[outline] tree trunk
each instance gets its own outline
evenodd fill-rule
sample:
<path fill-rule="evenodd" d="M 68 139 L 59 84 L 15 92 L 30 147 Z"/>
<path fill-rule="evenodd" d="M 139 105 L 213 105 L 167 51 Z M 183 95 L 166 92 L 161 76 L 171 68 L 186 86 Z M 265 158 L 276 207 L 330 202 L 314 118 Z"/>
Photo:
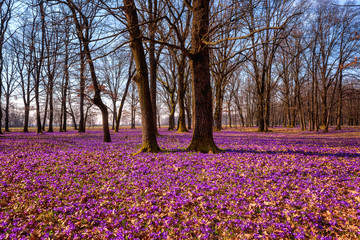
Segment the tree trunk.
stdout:
<path fill-rule="evenodd" d="M 54 112 L 53 105 L 53 76 L 51 76 L 53 75 L 49 76 L 49 121 L 48 132 L 53 132 L 53 119 L 54 115 L 53 110 Z"/>
<path fill-rule="evenodd" d="M 136 116 L 135 113 L 136 115 L 135 106 L 132 106 L 131 111 L 131 129 L 135 129 L 135 118 Z"/>
<path fill-rule="evenodd" d="M 85 132 L 86 130 L 86 123 L 84 113 L 84 109 L 85 91 L 85 63 L 84 54 L 82 50 L 80 52 L 80 110 L 79 108 L 80 112 L 79 128 L 78 132 Z M 81 45 L 80 48 L 81 50 Z"/>
<path fill-rule="evenodd" d="M 45 131 L 46 120 L 47 118 L 48 107 L 49 99 L 49 95 L 48 86 L 45 87 L 47 88 L 46 95 L 45 106 L 43 120 L 42 127 L 42 131 Z"/>
<path fill-rule="evenodd" d="M 217 79 L 215 82 L 215 109 L 214 116 L 215 124 L 214 131 L 221 131 L 222 129 L 222 112 L 223 98 L 222 83 L 222 79 Z"/>
<path fill-rule="evenodd" d="M 338 104 L 337 113 L 336 126 L 336 130 L 341 130 L 342 114 L 342 106 L 343 94 L 342 87 L 343 73 L 342 66 L 340 66 L 339 80 L 338 93 Z M 342 64 L 341 61 L 340 64 Z"/>
<path fill-rule="evenodd" d="M 191 143 L 187 148 L 187 150 L 207 153 L 211 152 L 215 153 L 221 151 L 215 144 L 213 137 L 213 125 L 212 96 L 210 80 L 209 48 L 203 42 L 209 39 L 208 33 L 209 29 L 209 0 L 193 0 L 192 43 L 193 56 L 190 58 L 190 62 L 192 77 L 192 82 L 195 105 L 195 124 L 194 131 Z"/>
<path fill-rule="evenodd" d="M 10 94 L 6 93 L 5 95 L 6 99 L 5 108 L 5 127 L 4 131 L 6 132 L 10 132 L 9 125 L 9 114 L 10 98 Z M 0 110 L 1 112 L 1 107 Z"/>
<path fill-rule="evenodd" d="M 174 92 L 171 92 L 170 95 L 170 99 L 171 101 L 170 106 L 171 106 L 169 118 L 169 124 L 168 131 L 176 130 L 175 129 L 175 107 L 176 107 Z"/>
<path fill-rule="evenodd" d="M 25 103 L 24 106 L 25 104 L 24 109 L 25 107 L 24 120 L 24 125 L 23 132 L 29 132 L 28 127 L 29 123 L 29 119 L 30 105 L 29 103 Z"/>
<path fill-rule="evenodd" d="M 115 127 L 117 114 L 116 99 L 112 99 L 113 105 L 113 110 L 112 125 L 111 130 L 115 130 Z"/>
<path fill-rule="evenodd" d="M 145 54 L 143 46 L 142 39 L 138 37 L 141 36 L 135 4 L 134 0 L 123 0 L 124 4 L 124 9 L 126 16 L 129 29 L 130 41 L 131 41 L 130 46 L 133 53 L 134 58 L 136 65 L 137 72 L 134 78 L 134 80 L 137 84 L 140 102 L 141 113 L 142 127 L 142 146 L 139 152 L 157 152 L 161 151 L 156 139 L 156 127 L 154 123 L 153 111 L 151 101 L 150 91 L 149 87 L 148 72 L 146 62 Z"/>
<path fill-rule="evenodd" d="M 228 114 L 229 124 L 229 128 L 232 128 L 231 115 L 231 104 L 230 99 L 227 105 L 228 105 Z"/>
<path fill-rule="evenodd" d="M 69 83 L 69 60 L 68 41 L 67 39 L 65 46 L 65 53 L 64 72 L 64 80 L 65 80 L 63 88 L 61 103 L 61 107 L 63 111 L 62 117 L 63 117 L 62 123 L 61 130 L 62 131 L 66 132 L 67 116 L 67 108 L 66 106 L 67 94 Z M 80 82 L 81 80 L 81 72 L 80 74 Z M 80 110 L 81 108 L 81 103 L 80 105 Z M 81 45 L 80 48 L 81 50 Z M 81 99 L 81 94 L 80 97 Z"/>
<path fill-rule="evenodd" d="M 181 57 L 179 65 L 179 69 L 178 70 L 179 74 L 178 98 L 179 107 L 178 132 L 182 133 L 183 132 L 188 132 L 185 121 L 185 106 L 184 101 L 186 88 L 184 83 L 185 81 L 185 63 L 186 65 L 185 59 L 185 55 L 183 52 L 180 57 Z"/>
<path fill-rule="evenodd" d="M 128 74 L 128 78 L 123 95 L 121 101 L 119 108 L 118 114 L 116 120 L 115 132 L 118 132 L 119 130 L 121 117 L 122 115 L 122 111 L 125 101 L 128 91 L 129 85 L 130 87 L 131 80 L 134 74 L 135 73 L 131 73 L 131 70 L 133 59 L 132 57 L 131 62 L 129 68 Z"/>
<path fill-rule="evenodd" d="M 156 107 L 156 96 L 157 90 L 156 92 L 157 71 L 157 62 L 155 56 L 155 43 L 151 41 L 150 40 L 149 47 L 149 60 L 150 82 L 150 89 L 151 103 L 153 115 L 153 120 L 154 128 L 156 135 L 159 135 L 156 124 L 156 116 L 157 112 Z M 149 35 L 150 39 L 155 39 L 156 27 L 155 16 L 157 12 L 157 0 L 152 0 L 148 0 L 149 10 Z M 154 5 L 153 6 L 153 1 L 154 1 Z"/>

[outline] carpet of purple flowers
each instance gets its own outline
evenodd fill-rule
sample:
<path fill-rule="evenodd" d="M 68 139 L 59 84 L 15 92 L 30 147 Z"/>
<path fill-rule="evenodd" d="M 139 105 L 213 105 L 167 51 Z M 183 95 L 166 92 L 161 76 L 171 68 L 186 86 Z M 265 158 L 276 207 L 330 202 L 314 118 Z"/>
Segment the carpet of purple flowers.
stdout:
<path fill-rule="evenodd" d="M 271 133 L 258 133 L 253 129 L 229 129 L 215 134 L 215 141 L 225 152 L 218 154 L 204 154 L 180 150 L 188 145 L 191 139 L 191 133 L 182 134 L 160 130 L 159 145 L 168 151 L 157 154 L 140 154 L 133 156 L 141 144 L 141 130 L 122 129 L 120 133 L 112 134 L 112 143 L 103 143 L 101 131 L 89 131 L 83 135 L 73 131 L 65 133 L 46 133 L 42 134 L 14 132 L 0 135 L 0 239 L 281 239 L 360 239 L 360 128 L 350 128 L 340 131 L 331 130 L 329 134 L 321 134 L 276 128 Z"/>

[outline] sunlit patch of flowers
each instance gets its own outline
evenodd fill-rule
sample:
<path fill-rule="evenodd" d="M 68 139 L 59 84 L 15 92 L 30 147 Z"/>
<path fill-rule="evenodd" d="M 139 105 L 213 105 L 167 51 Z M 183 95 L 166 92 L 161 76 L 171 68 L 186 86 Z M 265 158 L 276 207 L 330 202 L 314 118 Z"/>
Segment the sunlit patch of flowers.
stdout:
<path fill-rule="evenodd" d="M 181 151 L 190 143 L 191 135 L 162 131 L 158 140 L 161 147 L 168 150 L 159 154 L 140 154 L 132 156 L 141 145 L 141 130 L 124 130 L 112 136 L 112 143 L 102 143 L 101 131 L 89 131 L 83 135 L 73 131 L 39 135 L 32 133 L 15 133 L 5 134 L 0 137 L 0 239 L 176 239 L 327 239 L 359 239 L 360 232 L 360 129 L 350 128 L 345 130 L 326 134 L 316 134 L 308 132 L 286 132 L 275 129 L 273 133 L 242 132 L 237 130 L 215 133 L 215 140 L 218 146 L 228 151 L 218 154 L 205 154 Z"/>

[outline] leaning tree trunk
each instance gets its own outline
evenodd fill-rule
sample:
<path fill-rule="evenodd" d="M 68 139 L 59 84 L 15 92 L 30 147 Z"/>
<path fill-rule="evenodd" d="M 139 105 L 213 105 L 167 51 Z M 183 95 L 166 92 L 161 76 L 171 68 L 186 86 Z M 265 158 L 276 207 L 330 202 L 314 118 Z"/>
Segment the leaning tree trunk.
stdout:
<path fill-rule="evenodd" d="M 210 79 L 209 47 L 203 42 L 209 39 L 209 0 L 193 0 L 193 7 L 192 38 L 192 46 L 193 54 L 190 59 L 190 63 L 192 76 L 192 82 L 195 105 L 195 125 L 192 140 L 190 144 L 187 148 L 187 150 L 207 153 L 211 152 L 215 153 L 221 151 L 215 144 L 213 137 L 213 126 L 212 95 Z"/>
<path fill-rule="evenodd" d="M 119 130 L 121 117 L 122 115 L 122 111 L 125 101 L 128 91 L 129 85 L 130 87 L 131 80 L 133 76 L 133 73 L 131 73 L 131 70 L 133 59 L 131 59 L 131 62 L 129 67 L 128 78 L 123 95 L 121 101 L 119 108 L 117 118 L 116 116 L 116 121 L 115 132 L 118 132 Z"/>
<path fill-rule="evenodd" d="M 125 12 L 129 29 L 130 41 L 131 42 L 130 46 L 133 53 L 134 58 L 136 65 L 137 72 L 135 76 L 134 75 L 134 80 L 137 84 L 140 102 L 141 113 L 142 129 L 142 146 L 139 152 L 157 152 L 162 151 L 158 145 L 156 137 L 156 127 L 154 123 L 153 111 L 152 107 L 151 100 L 149 85 L 148 72 L 143 44 L 141 37 L 140 39 L 141 34 L 138 22 L 138 18 L 134 0 L 123 0 L 124 4 L 123 8 Z"/>
<path fill-rule="evenodd" d="M 108 111 L 106 106 L 102 101 L 100 93 L 101 91 L 97 81 L 97 77 L 95 71 L 95 67 L 92 60 L 88 43 L 90 42 L 86 41 L 84 44 L 85 55 L 86 55 L 88 62 L 91 76 L 95 91 L 93 99 L 94 104 L 100 109 L 102 115 L 103 135 L 104 133 L 103 141 L 106 142 L 111 142 L 111 138 L 110 134 L 108 118 Z"/>

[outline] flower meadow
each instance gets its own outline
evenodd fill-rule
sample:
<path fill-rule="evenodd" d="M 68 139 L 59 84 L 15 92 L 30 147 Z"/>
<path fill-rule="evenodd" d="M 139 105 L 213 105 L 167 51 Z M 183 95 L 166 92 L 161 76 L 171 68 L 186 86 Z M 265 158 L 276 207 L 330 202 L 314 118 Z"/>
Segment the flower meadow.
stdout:
<path fill-rule="evenodd" d="M 133 155 L 141 146 L 141 129 L 123 129 L 118 133 L 112 133 L 112 143 L 102 143 L 102 131 L 92 130 L 80 134 L 75 131 L 39 134 L 14 132 L 0 135 L 0 239 L 360 239 L 360 128 L 346 128 L 340 131 L 332 130 L 326 134 L 278 128 L 269 133 L 259 133 L 249 128 L 228 129 L 214 134 L 216 144 L 227 151 L 217 154 L 206 154 L 182 151 L 190 143 L 191 133 L 182 134 L 160 130 L 159 145 L 167 151 L 156 154 L 144 153 Z"/>

